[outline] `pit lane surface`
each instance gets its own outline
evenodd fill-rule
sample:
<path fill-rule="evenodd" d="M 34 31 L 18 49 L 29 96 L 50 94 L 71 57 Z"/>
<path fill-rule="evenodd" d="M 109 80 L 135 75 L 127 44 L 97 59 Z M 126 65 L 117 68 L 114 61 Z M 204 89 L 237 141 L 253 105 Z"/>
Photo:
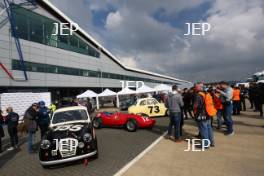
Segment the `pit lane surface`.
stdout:
<path fill-rule="evenodd" d="M 69 165 L 64 165 L 57 167 L 49 169 L 43 169 L 39 163 L 38 157 L 38 153 L 28 154 L 26 148 L 25 138 L 20 139 L 21 143 L 20 150 L 8 152 L 0 155 L 0 176 L 14 176 L 12 175 L 21 176 L 34 175 L 61 176 L 76 176 L 80 175 L 99 176 L 104 176 L 113 175 L 139 154 L 166 131 L 168 123 L 168 118 L 164 117 L 159 118 L 155 118 L 156 124 L 152 130 L 141 129 L 136 132 L 131 133 L 123 129 L 115 129 L 107 128 L 96 130 L 98 140 L 99 154 L 99 158 L 92 161 L 88 161 L 88 165 L 86 167 L 81 161 L 72 163 Z M 6 136 L 8 135 L 6 132 Z"/>

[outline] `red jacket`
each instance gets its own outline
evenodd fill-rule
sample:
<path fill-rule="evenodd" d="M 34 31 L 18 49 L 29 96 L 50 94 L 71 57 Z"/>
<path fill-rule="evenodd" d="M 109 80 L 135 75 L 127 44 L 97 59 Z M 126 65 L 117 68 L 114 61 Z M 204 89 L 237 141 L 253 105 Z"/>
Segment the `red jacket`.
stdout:
<path fill-rule="evenodd" d="M 220 100 L 220 95 L 218 94 L 213 96 L 214 105 L 217 110 L 222 110 L 223 109 L 223 105 L 221 99 Z"/>

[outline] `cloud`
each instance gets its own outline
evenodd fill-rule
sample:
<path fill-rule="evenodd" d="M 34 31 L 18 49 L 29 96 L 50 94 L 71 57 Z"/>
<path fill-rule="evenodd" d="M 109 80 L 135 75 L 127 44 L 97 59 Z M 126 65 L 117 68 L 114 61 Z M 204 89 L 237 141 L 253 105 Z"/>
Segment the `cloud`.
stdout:
<path fill-rule="evenodd" d="M 98 40 L 124 63 L 130 66 L 148 70 L 192 81 L 210 81 L 242 79 L 255 72 L 257 68 L 264 67 L 264 4 L 263 0 L 166 0 L 162 1 L 158 0 L 147 1 L 137 0 L 99 0 L 95 1 L 89 0 L 81 0 L 73 7 L 69 4 L 70 9 L 65 8 L 63 4 L 56 0 L 57 4 L 65 9 L 67 14 L 71 14 L 87 25 L 85 29 L 94 37 Z M 171 17 L 176 17 L 183 11 L 187 9 L 191 11 L 206 2 L 211 2 L 210 6 L 204 10 L 203 18 L 198 22 L 206 22 L 210 23 L 212 27 L 210 32 L 204 36 L 184 36 L 185 29 L 173 26 L 171 23 L 175 23 Z M 93 17 L 91 11 L 105 10 L 110 6 L 115 7 L 115 11 L 110 11 L 105 18 L 105 26 L 100 28 L 92 25 L 91 20 Z M 162 9 L 162 14 L 168 20 L 160 21 L 152 15 L 160 9 Z M 86 9 L 85 13 L 92 16 L 83 15 L 80 19 L 80 15 L 84 9 Z M 70 4 L 70 0 L 66 1 Z"/>
<path fill-rule="evenodd" d="M 119 11 L 116 12 L 112 13 L 110 13 L 107 17 L 106 24 L 106 28 L 110 30 L 114 30 L 113 31 L 117 29 L 120 25 L 121 24 L 123 19 L 122 16 L 121 16 Z"/>

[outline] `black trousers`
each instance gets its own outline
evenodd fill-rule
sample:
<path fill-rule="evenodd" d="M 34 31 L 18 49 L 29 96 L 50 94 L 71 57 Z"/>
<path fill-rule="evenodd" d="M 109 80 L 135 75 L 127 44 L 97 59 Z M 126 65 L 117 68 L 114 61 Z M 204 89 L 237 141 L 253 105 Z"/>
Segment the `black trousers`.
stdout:
<path fill-rule="evenodd" d="M 241 102 L 238 100 L 239 101 L 235 100 L 233 102 L 233 114 L 235 115 L 239 115 L 240 114 L 241 106 Z"/>
<path fill-rule="evenodd" d="M 186 119 L 188 118 L 188 112 L 190 116 L 192 119 L 193 117 L 192 110 L 191 106 L 186 105 L 186 106 L 183 107 L 183 111 Z"/>
<path fill-rule="evenodd" d="M 241 110 L 246 111 L 246 98 L 241 98 L 241 106 L 240 104 Z"/>
<path fill-rule="evenodd" d="M 253 109 L 254 107 L 254 103 L 252 95 L 251 97 L 250 95 L 248 99 L 250 103 L 250 109 Z"/>
<path fill-rule="evenodd" d="M 2 151 L 2 137 L 0 137 L 0 154 Z"/>
<path fill-rule="evenodd" d="M 39 124 L 41 134 L 41 138 L 43 138 L 43 137 L 48 130 L 48 126 L 50 125 L 47 124 L 41 124 L 40 126 Z"/>
<path fill-rule="evenodd" d="M 184 120 L 184 116 L 182 110 L 181 112 L 181 116 L 180 129 L 180 136 L 184 135 L 183 134 L 183 130 Z"/>
<path fill-rule="evenodd" d="M 263 116 L 263 105 L 261 101 L 262 100 L 258 100 L 256 103 L 256 110 L 260 112 L 260 116 Z"/>
<path fill-rule="evenodd" d="M 8 134 L 9 132 L 11 146 L 14 147 L 17 145 L 18 145 L 18 139 L 17 130 L 17 126 L 11 126 L 13 127 L 8 127 Z"/>

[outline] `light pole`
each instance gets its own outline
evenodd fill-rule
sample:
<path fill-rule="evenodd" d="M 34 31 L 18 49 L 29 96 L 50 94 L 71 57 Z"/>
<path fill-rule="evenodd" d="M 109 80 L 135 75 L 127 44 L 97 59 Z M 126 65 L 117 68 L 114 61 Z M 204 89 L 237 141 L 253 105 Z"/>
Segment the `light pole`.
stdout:
<path fill-rule="evenodd" d="M 102 93 L 103 92 L 103 88 L 102 84 L 101 80 L 102 82 L 101 78 L 102 80 L 102 73 L 101 69 L 98 69 L 98 71 L 100 74 L 99 78 L 97 79 L 99 79 L 99 83 L 101 88 Z"/>

